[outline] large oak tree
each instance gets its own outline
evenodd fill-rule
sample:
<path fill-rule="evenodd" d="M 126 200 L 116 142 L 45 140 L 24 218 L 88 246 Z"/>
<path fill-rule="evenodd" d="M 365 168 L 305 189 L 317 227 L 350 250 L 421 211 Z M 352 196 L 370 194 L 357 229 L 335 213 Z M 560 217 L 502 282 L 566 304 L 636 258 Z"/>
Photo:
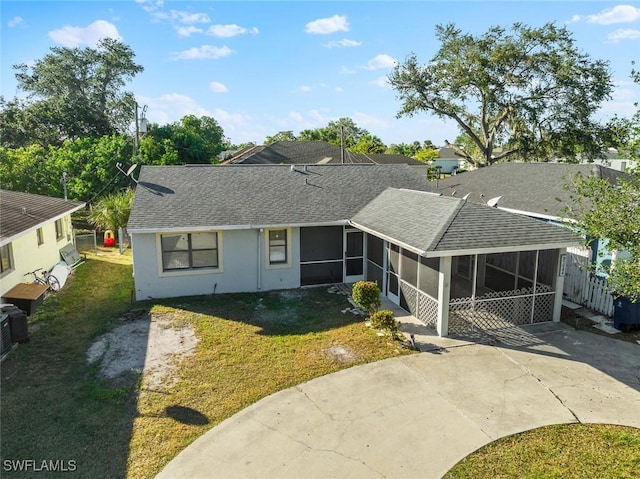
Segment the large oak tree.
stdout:
<path fill-rule="evenodd" d="M 598 156 L 602 146 L 599 141 L 600 127 L 592 119 L 592 115 L 609 96 L 613 88 L 607 61 L 593 60 L 578 49 L 570 31 L 550 23 L 537 29 L 516 22 L 509 30 L 497 26 L 480 35 L 464 33 L 452 24 L 436 26 L 436 36 L 442 45 L 430 62 L 422 66 L 415 54 L 410 54 L 404 62 L 396 66 L 388 78 L 403 105 L 397 116 L 412 116 L 419 113 L 430 113 L 444 119 L 452 119 L 481 151 L 481 160 L 468 158 L 479 166 L 490 165 L 498 160 L 516 157 L 525 160 L 547 160 L 554 156 L 570 160 L 579 155 L 586 157 Z M 498 152 L 495 148 L 496 144 L 502 146 Z"/>

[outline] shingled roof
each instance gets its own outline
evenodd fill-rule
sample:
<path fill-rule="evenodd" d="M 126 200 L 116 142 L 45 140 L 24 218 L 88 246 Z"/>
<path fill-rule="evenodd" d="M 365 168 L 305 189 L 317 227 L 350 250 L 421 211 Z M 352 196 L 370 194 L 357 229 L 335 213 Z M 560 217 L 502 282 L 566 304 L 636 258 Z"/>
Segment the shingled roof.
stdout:
<path fill-rule="evenodd" d="M 83 207 L 84 203 L 69 201 L 63 199 L 27 193 L 4 190 L 0 190 L 0 245 L 6 244 L 22 234 L 58 219 Z"/>
<path fill-rule="evenodd" d="M 178 166 L 142 166 L 128 227 L 129 232 L 146 232 L 270 226 L 318 225 L 344 223 L 386 188 L 391 187 L 427 191 L 433 188 L 423 177 L 407 165 L 334 164 L 299 166 L 271 165 Z"/>
<path fill-rule="evenodd" d="M 452 254 L 457 255 L 554 248 L 578 245 L 582 239 L 566 228 L 545 223 L 534 219 L 456 198 L 440 196 L 432 193 L 389 188 L 368 204 L 352 218 L 351 223 L 356 227 L 375 234 L 424 256 L 434 257 Z"/>
<path fill-rule="evenodd" d="M 438 189 L 443 195 L 461 197 L 469 194 L 468 200 L 484 205 L 489 199 L 501 196 L 497 206 L 545 217 L 567 218 L 566 206 L 572 206 L 571 191 L 565 187 L 575 175 L 580 174 L 584 176 L 595 175 L 613 183 L 626 174 L 600 165 L 588 164 L 542 163 L 502 163 L 452 176 L 439 181 Z"/>
<path fill-rule="evenodd" d="M 322 141 L 279 141 L 266 145 L 257 146 L 241 151 L 223 164 L 284 164 L 288 165 L 295 164 L 330 164 L 343 162 L 342 149 L 338 146 Z M 351 153 L 346 149 L 344 157 L 344 163 L 404 164 L 417 165 L 424 164 L 417 160 L 403 155 L 372 154 L 368 155 Z"/>

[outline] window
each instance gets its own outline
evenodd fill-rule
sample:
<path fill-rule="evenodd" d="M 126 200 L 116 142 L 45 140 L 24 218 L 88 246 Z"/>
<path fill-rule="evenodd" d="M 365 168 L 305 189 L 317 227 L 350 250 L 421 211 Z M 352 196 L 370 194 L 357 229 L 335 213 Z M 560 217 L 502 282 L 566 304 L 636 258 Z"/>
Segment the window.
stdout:
<path fill-rule="evenodd" d="M 38 246 L 42 245 L 44 242 L 43 228 L 39 228 L 36 230 L 37 238 L 37 242 Z"/>
<path fill-rule="evenodd" d="M 12 270 L 13 268 L 11 250 L 11 243 L 0 247 L 0 274 L 4 274 L 4 273 Z"/>
<path fill-rule="evenodd" d="M 270 265 L 285 264 L 288 262 L 288 258 L 287 229 L 280 229 L 278 230 L 268 230 L 268 245 L 269 253 L 268 251 L 269 263 Z"/>
<path fill-rule="evenodd" d="M 217 232 L 208 232 L 204 233 L 187 233 L 161 236 L 162 258 L 163 271 L 168 271 L 192 269 L 219 268 L 218 236 Z"/>
<path fill-rule="evenodd" d="M 64 236 L 64 233 L 62 219 L 59 219 L 55 221 L 56 239 L 59 240 Z"/>

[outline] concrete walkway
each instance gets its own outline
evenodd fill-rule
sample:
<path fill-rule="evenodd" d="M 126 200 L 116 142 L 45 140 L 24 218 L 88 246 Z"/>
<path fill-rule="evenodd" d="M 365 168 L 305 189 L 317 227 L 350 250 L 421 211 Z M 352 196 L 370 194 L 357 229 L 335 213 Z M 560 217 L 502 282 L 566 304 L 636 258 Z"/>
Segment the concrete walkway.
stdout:
<path fill-rule="evenodd" d="M 425 352 L 347 369 L 274 394 L 247 408 L 206 433 L 178 455 L 157 477 L 177 479 L 218 478 L 438 478 L 466 455 L 497 438 L 548 424 L 577 422 L 610 423 L 640 427 L 640 346 L 575 330 L 565 325 L 555 323 L 504 331 L 479 343 L 419 334 L 416 341 Z M 403 323 L 404 329 L 416 326 Z"/>

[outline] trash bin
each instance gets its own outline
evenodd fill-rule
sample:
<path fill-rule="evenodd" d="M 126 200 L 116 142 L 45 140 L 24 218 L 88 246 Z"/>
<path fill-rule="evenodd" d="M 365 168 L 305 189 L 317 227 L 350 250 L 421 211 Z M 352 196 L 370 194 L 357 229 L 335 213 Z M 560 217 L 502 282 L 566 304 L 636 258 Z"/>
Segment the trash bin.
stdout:
<path fill-rule="evenodd" d="M 0 330 L 1 336 L 0 351 L 0 355 L 3 355 L 8 352 L 11 348 L 12 342 L 10 328 L 9 319 L 9 315 L 5 313 L 0 313 Z"/>
<path fill-rule="evenodd" d="M 622 331 L 630 331 L 640 329 L 640 301 L 632 302 L 629 298 L 620 296 L 614 300 L 614 327 Z"/>
<path fill-rule="evenodd" d="M 8 313 L 9 317 L 9 322 L 12 342 L 17 343 L 24 343 L 29 342 L 28 323 L 27 318 L 27 314 L 23 311 L 18 309 Z"/>

